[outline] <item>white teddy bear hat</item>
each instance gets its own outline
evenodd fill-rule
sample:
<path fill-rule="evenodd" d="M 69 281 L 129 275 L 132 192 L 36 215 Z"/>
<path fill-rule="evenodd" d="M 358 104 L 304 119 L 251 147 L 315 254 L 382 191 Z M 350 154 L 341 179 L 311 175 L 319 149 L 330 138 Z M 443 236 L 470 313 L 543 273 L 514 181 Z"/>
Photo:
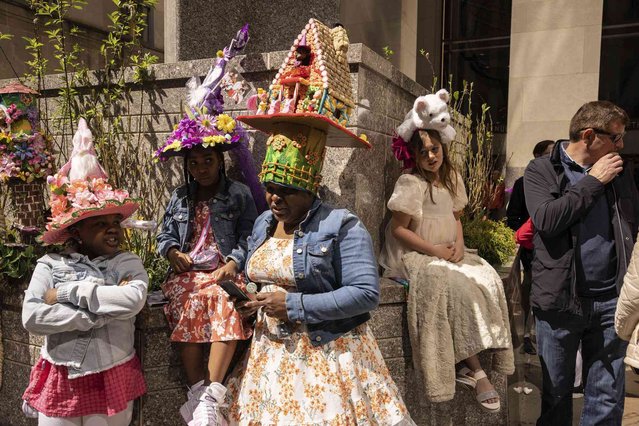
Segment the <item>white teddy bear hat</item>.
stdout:
<path fill-rule="evenodd" d="M 430 94 L 418 97 L 415 101 L 413 107 L 406 115 L 403 123 L 397 128 L 396 132 L 404 141 L 408 142 L 416 130 L 434 129 L 438 131 L 443 143 L 447 144 L 455 139 L 456 133 L 455 129 L 450 124 L 450 115 L 448 109 L 448 104 L 450 96 L 446 89 L 442 89 L 434 94 Z"/>

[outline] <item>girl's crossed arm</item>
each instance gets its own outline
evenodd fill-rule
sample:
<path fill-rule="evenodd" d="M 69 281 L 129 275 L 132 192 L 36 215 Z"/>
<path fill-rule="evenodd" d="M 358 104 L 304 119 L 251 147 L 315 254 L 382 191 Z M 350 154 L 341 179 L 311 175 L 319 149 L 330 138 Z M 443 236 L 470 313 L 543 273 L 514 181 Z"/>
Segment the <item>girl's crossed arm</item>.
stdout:
<path fill-rule="evenodd" d="M 45 302 L 45 293 L 54 286 L 51 267 L 45 263 L 38 262 L 25 295 L 22 310 L 22 323 L 26 330 L 35 335 L 47 335 L 75 330 L 84 331 L 105 325 L 110 318 L 92 313 L 85 309 L 79 309 L 70 305 L 57 303 L 52 305 Z"/>
<path fill-rule="evenodd" d="M 95 314 L 107 316 L 111 318 L 124 319 L 134 317 L 143 307 L 146 299 L 148 284 L 148 276 L 139 257 L 131 253 L 125 252 L 117 256 L 117 263 L 113 266 L 118 273 L 118 283 L 124 279 L 128 280 L 126 285 L 101 285 L 91 282 L 74 281 L 57 287 L 57 303 L 68 303 Z"/>

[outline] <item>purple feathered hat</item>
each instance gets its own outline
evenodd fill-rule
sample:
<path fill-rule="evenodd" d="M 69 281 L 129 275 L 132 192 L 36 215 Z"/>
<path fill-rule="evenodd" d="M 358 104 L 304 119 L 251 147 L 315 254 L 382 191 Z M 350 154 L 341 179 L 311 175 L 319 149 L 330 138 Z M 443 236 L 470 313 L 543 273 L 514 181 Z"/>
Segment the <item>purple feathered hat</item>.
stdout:
<path fill-rule="evenodd" d="M 176 124 L 173 131 L 163 146 L 154 153 L 154 161 L 166 161 L 169 157 L 179 156 L 184 157 L 189 150 L 198 146 L 206 148 L 211 147 L 220 152 L 231 151 L 233 160 L 238 164 L 242 172 L 245 182 L 250 188 L 259 212 L 267 209 L 263 188 L 258 179 L 252 155 L 248 149 L 248 137 L 244 128 L 229 115 L 223 113 L 223 99 L 220 83 L 223 77 L 226 64 L 241 51 L 249 40 L 248 24 L 245 24 L 238 32 L 236 36 L 231 42 L 218 56 L 215 66 L 210 68 L 202 84 L 197 76 L 192 78 L 187 82 L 188 93 L 187 97 L 188 106 L 184 116 L 180 122 Z"/>

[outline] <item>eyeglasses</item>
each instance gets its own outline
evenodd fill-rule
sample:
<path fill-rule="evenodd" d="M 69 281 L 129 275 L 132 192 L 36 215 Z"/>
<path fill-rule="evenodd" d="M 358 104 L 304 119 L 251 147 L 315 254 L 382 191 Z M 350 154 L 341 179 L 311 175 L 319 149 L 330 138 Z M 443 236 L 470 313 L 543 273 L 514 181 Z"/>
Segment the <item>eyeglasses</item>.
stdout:
<path fill-rule="evenodd" d="M 591 128 L 596 134 L 601 135 L 608 136 L 614 144 L 616 144 L 620 142 L 624 137 L 626 133 L 624 132 L 616 134 L 611 133 L 597 128 Z M 589 128 L 579 130 L 582 131 L 586 130 Z"/>

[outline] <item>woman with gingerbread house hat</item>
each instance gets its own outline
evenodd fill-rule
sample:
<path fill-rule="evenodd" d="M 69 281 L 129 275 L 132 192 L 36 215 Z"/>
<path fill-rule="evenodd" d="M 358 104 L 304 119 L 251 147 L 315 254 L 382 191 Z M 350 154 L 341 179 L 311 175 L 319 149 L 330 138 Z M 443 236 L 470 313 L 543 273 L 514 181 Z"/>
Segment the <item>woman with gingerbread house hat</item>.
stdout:
<path fill-rule="evenodd" d="M 310 67 L 307 90 L 301 97 L 299 87 L 290 87 L 298 96 L 280 98 L 278 91 L 294 65 L 295 45 L 271 88 L 269 110 L 274 111 L 283 99 L 293 99 L 291 110 L 304 112 L 266 114 L 238 117 L 241 121 L 270 134 L 260 177 L 266 188 L 266 199 L 270 209 L 257 218 L 249 242 L 245 270 L 247 277 L 261 289 L 247 301 L 236 301 L 237 310 L 245 317 L 256 317 L 254 337 L 244 361 L 227 382 L 230 398 L 227 417 L 230 424 L 267 424 L 290 425 L 359 424 L 410 425 L 414 424 L 392 379 L 367 321 L 379 301 L 379 279 L 371 237 L 360 220 L 346 209 L 337 209 L 323 203 L 317 196 L 326 146 L 370 148 L 370 144 L 345 129 L 334 114 L 318 114 L 317 103 L 310 112 L 307 101 L 315 98 L 315 90 L 333 97 L 330 84 L 317 86 L 318 60 L 332 58 L 335 54 L 328 27 L 312 19 L 298 40 L 307 39 L 313 60 L 306 66 Z M 339 74 L 348 74 L 348 68 L 342 68 Z M 295 84 L 306 84 L 299 79 Z"/>

